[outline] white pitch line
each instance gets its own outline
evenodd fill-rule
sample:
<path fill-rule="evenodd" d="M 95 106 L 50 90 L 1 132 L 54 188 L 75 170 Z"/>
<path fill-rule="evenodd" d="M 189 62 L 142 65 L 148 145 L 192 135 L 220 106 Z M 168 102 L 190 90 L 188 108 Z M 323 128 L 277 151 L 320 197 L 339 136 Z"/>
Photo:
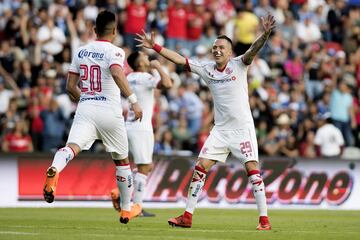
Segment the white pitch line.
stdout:
<path fill-rule="evenodd" d="M 9 235 L 38 235 L 38 233 L 33 233 L 23 232 L 7 231 L 0 231 L 0 234 Z"/>
<path fill-rule="evenodd" d="M 199 232 L 210 233 L 208 232 L 217 233 L 227 233 L 231 232 L 244 233 L 255 233 L 264 232 L 264 231 L 240 229 L 226 230 L 201 229 L 191 228 L 192 229 L 188 229 L 177 227 L 164 226 L 164 230 L 166 228 L 171 228 L 175 231 L 186 232 Z M 8 225 L 6 226 L 2 226 L 0 227 L 15 228 L 26 228 L 30 229 L 39 228 L 46 229 L 44 228 L 53 229 L 73 229 L 71 230 L 77 229 L 82 230 L 80 229 L 85 229 L 92 230 L 90 229 L 99 230 L 109 230 L 109 228 L 103 227 L 88 227 L 90 228 L 84 227 L 62 227 L 50 226 L 43 227 L 27 225 L 26 226 L 16 225 Z M 289 233 L 300 233 L 309 234 L 318 233 L 322 233 L 321 231 L 301 230 L 293 230 L 289 231 L 281 229 L 274 229 L 268 232 L 272 232 L 276 231 L 276 233 L 284 234 Z M 128 226 L 133 229 L 129 229 L 131 230 L 141 231 L 158 231 L 158 229 L 133 226 Z M 325 233 L 336 234 L 359 234 L 360 232 L 360 231 L 348 231 L 344 232 L 340 231 L 328 231 Z"/>

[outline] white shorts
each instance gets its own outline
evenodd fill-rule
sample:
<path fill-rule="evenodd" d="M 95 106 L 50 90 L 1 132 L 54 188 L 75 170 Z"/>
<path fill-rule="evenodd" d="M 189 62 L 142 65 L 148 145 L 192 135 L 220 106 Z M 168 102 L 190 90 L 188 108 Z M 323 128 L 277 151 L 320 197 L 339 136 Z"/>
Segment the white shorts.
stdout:
<path fill-rule="evenodd" d="M 122 160 L 128 157 L 128 143 L 124 120 L 121 114 L 121 110 L 115 112 L 113 108 L 103 107 L 96 107 L 88 105 L 79 104 L 78 108 L 75 115 L 73 123 L 71 127 L 67 142 L 68 143 L 73 143 L 79 146 L 81 150 L 88 150 L 92 145 L 96 139 L 101 139 L 107 152 L 111 152 L 114 159 Z"/>
<path fill-rule="evenodd" d="M 133 157 L 133 160 L 135 164 L 148 164 L 152 163 L 153 152 L 154 146 L 154 135 L 152 131 L 131 130 L 127 130 L 129 146 L 129 149 Z"/>
<path fill-rule="evenodd" d="M 258 161 L 258 149 L 255 128 L 251 125 L 242 129 L 234 130 L 219 130 L 214 127 L 211 132 L 204 144 L 199 155 L 199 158 L 204 158 L 218 161 L 225 162 L 230 152 L 235 158 L 240 160 L 244 164 L 249 161 Z"/>

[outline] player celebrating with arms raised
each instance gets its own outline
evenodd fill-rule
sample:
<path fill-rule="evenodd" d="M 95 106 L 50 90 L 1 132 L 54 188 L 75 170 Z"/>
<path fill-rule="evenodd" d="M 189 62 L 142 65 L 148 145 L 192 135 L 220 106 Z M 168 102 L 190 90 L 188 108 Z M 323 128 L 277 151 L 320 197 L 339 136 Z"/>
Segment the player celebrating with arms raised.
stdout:
<path fill-rule="evenodd" d="M 154 34 L 152 33 L 150 39 L 146 34 L 138 35 L 137 40 L 140 46 L 153 49 L 161 55 L 176 64 L 185 66 L 191 71 L 201 76 L 207 84 L 213 96 L 215 113 L 215 125 L 205 143 L 199 155 L 194 171 L 193 177 L 190 184 L 185 213 L 178 217 L 169 219 L 168 223 L 173 226 L 186 227 L 191 227 L 192 223 L 192 216 L 197 202 L 204 184 L 207 173 L 216 162 L 225 162 L 229 153 L 231 153 L 244 164 L 256 201 L 258 210 L 260 215 L 259 220 L 258 230 L 270 230 L 271 228 L 267 213 L 267 208 L 264 183 L 259 171 L 258 160 L 258 149 L 254 124 L 250 107 L 248 93 L 247 73 L 248 67 L 256 55 L 266 42 L 275 26 L 275 21 L 273 16 L 269 15 L 261 20 L 264 31 L 253 43 L 246 53 L 238 57 L 232 58 L 232 42 L 227 36 L 219 36 L 215 41 L 212 48 L 212 53 L 215 61 L 205 62 L 199 62 L 187 59 L 175 52 L 157 45 L 154 41 Z"/>
<path fill-rule="evenodd" d="M 126 224 L 131 218 L 141 213 L 141 206 L 135 203 L 131 208 L 131 198 L 133 187 L 133 180 L 128 158 L 128 143 L 124 120 L 122 113 L 120 92 L 127 97 L 130 103 L 136 119 L 142 119 L 142 111 L 137 101 L 136 95 L 132 93 L 127 81 L 123 72 L 123 68 L 125 57 L 124 51 L 111 43 L 116 35 L 116 21 L 115 14 L 108 11 L 104 11 L 99 13 L 96 19 L 96 26 L 95 31 L 97 36 L 97 40 L 79 48 L 72 61 L 69 72 L 66 86 L 68 93 L 73 100 L 79 102 L 66 146 L 58 150 L 55 155 L 51 167 L 47 170 L 47 174 L 45 185 L 43 191 L 45 201 L 50 203 L 54 201 L 55 190 L 60 172 L 64 169 L 68 162 L 74 158 L 80 151 L 89 149 L 96 139 L 101 139 L 106 148 L 106 151 L 111 153 L 113 159 L 116 166 L 116 174 L 117 184 L 122 196 L 121 206 L 122 210 L 120 214 L 120 222 Z"/>
<path fill-rule="evenodd" d="M 149 61 L 148 55 L 141 51 L 135 51 L 129 55 L 127 60 L 129 65 L 134 71 L 127 75 L 130 86 L 133 92 L 137 95 L 139 104 L 143 110 L 143 117 L 142 121 L 134 121 L 135 114 L 130 110 L 126 119 L 126 127 L 128 136 L 130 153 L 132 153 L 134 162 L 137 167 L 137 172 L 134 177 L 134 195 L 133 202 L 142 205 L 147 177 L 152 168 L 152 158 L 154 146 L 154 137 L 153 133 L 152 120 L 154 104 L 154 88 L 164 88 L 168 89 L 172 87 L 172 81 L 162 68 L 158 60 Z M 120 197 L 117 189 L 113 189 L 111 193 L 112 200 L 115 209 L 119 210 L 118 202 Z M 142 210 L 141 216 L 153 216 L 155 215 Z M 149 73 L 151 69 L 155 69 L 160 74 L 151 74 Z"/>

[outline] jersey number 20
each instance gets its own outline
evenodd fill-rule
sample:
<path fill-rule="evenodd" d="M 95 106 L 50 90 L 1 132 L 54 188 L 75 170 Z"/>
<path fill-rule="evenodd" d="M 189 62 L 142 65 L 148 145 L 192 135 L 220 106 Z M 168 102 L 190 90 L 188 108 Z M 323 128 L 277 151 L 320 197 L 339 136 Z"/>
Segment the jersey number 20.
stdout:
<path fill-rule="evenodd" d="M 81 70 L 83 70 L 83 74 L 80 75 L 80 87 L 82 92 L 86 92 L 90 90 L 90 91 L 101 92 L 102 89 L 101 84 L 101 70 L 99 65 L 91 65 L 90 67 L 87 65 L 81 64 L 80 67 Z M 83 86 L 83 81 L 87 81 L 89 80 L 90 82 L 90 89 L 86 87 Z"/>

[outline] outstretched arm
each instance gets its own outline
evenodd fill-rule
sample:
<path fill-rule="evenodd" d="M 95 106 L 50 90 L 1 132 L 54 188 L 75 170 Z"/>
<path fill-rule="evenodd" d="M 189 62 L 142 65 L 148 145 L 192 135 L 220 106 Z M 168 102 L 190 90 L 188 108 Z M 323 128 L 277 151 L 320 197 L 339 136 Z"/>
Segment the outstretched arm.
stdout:
<path fill-rule="evenodd" d="M 151 37 L 149 38 L 146 33 L 147 32 L 143 31 L 143 34 L 137 34 L 138 38 L 134 39 L 140 43 L 136 46 L 139 47 L 143 47 L 151 49 L 153 49 L 161 55 L 167 59 L 175 63 L 175 64 L 184 65 L 186 64 L 186 58 L 185 58 L 179 54 L 174 51 L 171 50 L 160 46 L 155 43 L 155 33 L 151 31 Z"/>
<path fill-rule="evenodd" d="M 272 31 L 276 26 L 275 24 L 275 20 L 273 16 L 269 14 L 265 20 L 262 16 L 261 21 L 262 25 L 264 29 L 264 32 L 253 42 L 251 46 L 245 53 L 242 57 L 242 61 L 249 66 L 252 62 L 254 58 L 261 48 L 262 48 L 269 37 Z"/>

